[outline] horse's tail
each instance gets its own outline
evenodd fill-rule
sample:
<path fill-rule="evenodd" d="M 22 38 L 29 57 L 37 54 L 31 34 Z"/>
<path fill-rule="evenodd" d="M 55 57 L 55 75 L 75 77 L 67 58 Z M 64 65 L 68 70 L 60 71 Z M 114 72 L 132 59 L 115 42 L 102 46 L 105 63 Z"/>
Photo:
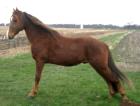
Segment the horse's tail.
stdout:
<path fill-rule="evenodd" d="M 118 79 L 119 77 L 119 81 L 120 80 L 123 82 L 127 83 L 130 88 L 134 88 L 132 81 L 127 78 L 116 66 L 114 62 L 110 51 L 109 50 L 108 63 L 109 67 L 113 73 Z"/>

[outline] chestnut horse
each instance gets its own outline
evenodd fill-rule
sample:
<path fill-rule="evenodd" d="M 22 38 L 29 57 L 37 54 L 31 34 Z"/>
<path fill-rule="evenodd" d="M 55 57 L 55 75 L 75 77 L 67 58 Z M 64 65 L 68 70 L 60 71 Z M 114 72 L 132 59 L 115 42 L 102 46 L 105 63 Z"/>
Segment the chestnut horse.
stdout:
<path fill-rule="evenodd" d="M 76 65 L 82 63 L 89 63 L 103 78 L 106 82 L 109 88 L 109 92 L 110 96 L 111 97 L 118 92 L 119 93 L 120 93 L 123 99 L 128 97 L 125 95 L 125 91 L 121 83 L 121 81 L 126 81 L 124 82 L 129 83 L 127 77 L 120 71 L 118 69 L 115 65 L 112 59 L 110 51 L 107 45 L 104 43 L 100 41 L 90 37 L 69 38 L 63 36 L 58 32 L 48 27 L 35 17 L 25 12 L 19 11 L 21 10 L 16 9 L 15 11 L 14 9 L 10 22 L 10 27 L 9 25 L 8 35 L 9 39 L 13 39 L 15 35 L 19 33 L 21 30 L 25 30 L 27 37 L 31 44 L 31 48 L 32 56 L 34 59 L 36 63 L 36 64 L 35 85 L 34 83 L 33 87 L 28 95 L 30 97 L 34 97 L 37 93 L 39 87 L 39 83 L 41 76 L 42 70 L 45 63 L 58 64 L 56 65 L 71 66 Z"/>

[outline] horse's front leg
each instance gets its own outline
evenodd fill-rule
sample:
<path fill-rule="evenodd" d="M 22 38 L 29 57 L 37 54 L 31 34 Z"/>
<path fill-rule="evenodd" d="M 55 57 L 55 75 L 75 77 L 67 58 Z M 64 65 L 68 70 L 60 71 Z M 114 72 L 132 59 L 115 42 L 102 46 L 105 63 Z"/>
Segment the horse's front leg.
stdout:
<path fill-rule="evenodd" d="M 35 82 L 29 94 L 27 95 L 30 97 L 34 97 L 37 93 L 39 86 L 39 82 L 41 77 L 42 69 L 43 71 L 44 62 L 40 61 L 36 61 L 36 69 L 35 78 Z"/>

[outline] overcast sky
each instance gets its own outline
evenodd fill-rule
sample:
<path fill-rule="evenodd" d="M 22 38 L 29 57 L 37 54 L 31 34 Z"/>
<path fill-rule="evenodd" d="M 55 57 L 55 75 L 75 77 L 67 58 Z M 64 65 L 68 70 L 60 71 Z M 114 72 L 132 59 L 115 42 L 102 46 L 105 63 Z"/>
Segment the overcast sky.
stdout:
<path fill-rule="evenodd" d="M 122 26 L 122 25 L 130 23 L 131 24 L 140 24 L 140 0 L 0 0 L 0 23 L 8 23 L 13 10 L 13 8 L 14 8 L 18 7 L 19 9 L 35 16 L 45 23 L 48 24 L 111 24 L 118 25 Z"/>

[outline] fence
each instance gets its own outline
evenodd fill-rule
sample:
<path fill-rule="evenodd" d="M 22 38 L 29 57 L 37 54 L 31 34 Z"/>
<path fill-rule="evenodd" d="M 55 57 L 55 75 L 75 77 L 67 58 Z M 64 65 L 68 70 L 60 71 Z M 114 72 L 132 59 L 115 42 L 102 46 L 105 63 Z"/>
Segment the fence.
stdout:
<path fill-rule="evenodd" d="M 4 50 L 5 50 L 18 47 L 22 47 L 30 44 L 27 38 L 25 37 L 17 37 L 17 38 L 10 40 L 6 39 L 4 40 L 0 40 L 0 52 Z"/>

